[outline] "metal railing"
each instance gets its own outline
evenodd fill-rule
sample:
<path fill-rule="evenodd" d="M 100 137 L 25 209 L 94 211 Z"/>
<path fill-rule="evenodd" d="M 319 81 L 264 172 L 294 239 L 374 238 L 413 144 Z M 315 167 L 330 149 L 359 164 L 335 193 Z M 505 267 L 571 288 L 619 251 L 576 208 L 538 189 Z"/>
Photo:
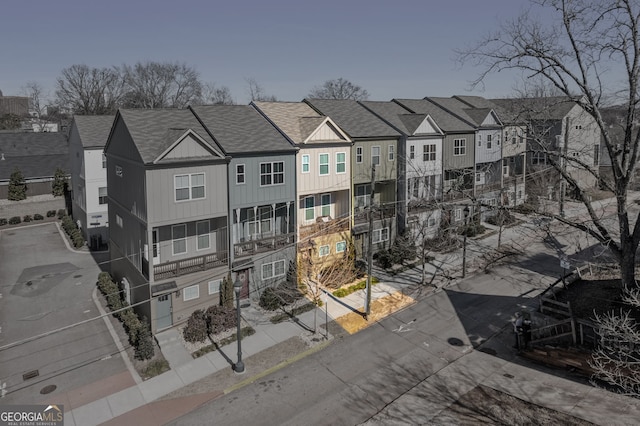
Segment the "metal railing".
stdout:
<path fill-rule="evenodd" d="M 266 252 L 287 246 L 287 245 L 295 243 L 295 233 L 291 233 L 287 234 L 281 234 L 259 239 L 246 241 L 234 244 L 234 253 L 236 258 L 248 256 L 258 253 Z"/>
<path fill-rule="evenodd" d="M 196 257 L 163 263 L 153 267 L 155 280 L 170 278 L 206 270 L 225 265 L 228 263 L 228 251 L 220 251 L 218 252 L 204 255 Z"/>

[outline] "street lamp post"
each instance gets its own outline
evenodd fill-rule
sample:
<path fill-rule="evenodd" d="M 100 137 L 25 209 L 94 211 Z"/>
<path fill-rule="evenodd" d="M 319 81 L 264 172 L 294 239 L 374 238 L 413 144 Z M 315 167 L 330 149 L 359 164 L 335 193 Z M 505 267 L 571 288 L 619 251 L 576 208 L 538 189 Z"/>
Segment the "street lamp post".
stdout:
<path fill-rule="evenodd" d="M 235 373 L 239 374 L 244 373 L 245 369 L 244 364 L 242 360 L 241 341 L 241 321 L 240 294 L 243 284 L 237 276 L 233 286 L 236 298 L 237 316 L 237 361 L 234 367 Z"/>
<path fill-rule="evenodd" d="M 470 207 L 466 206 L 463 211 L 464 213 L 464 223 L 465 225 L 463 237 L 463 248 L 462 271 L 462 277 L 465 278 L 466 276 L 466 250 L 467 242 L 468 224 L 469 208 Z"/>

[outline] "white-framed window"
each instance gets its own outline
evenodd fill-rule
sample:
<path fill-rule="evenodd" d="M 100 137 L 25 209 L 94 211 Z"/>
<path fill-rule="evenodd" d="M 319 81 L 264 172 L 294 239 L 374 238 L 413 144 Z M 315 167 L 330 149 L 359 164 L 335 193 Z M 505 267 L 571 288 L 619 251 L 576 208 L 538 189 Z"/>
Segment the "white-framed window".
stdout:
<path fill-rule="evenodd" d="M 359 146 L 357 147 L 356 148 L 356 163 L 362 163 L 363 161 L 363 147 Z"/>
<path fill-rule="evenodd" d="M 542 164 L 546 164 L 546 153 L 541 151 L 534 151 L 532 154 L 531 160 L 531 164 L 533 165 Z"/>
<path fill-rule="evenodd" d="M 107 158 L 105 154 L 103 152 L 102 155 L 102 167 L 103 169 L 107 167 Z"/>
<path fill-rule="evenodd" d="M 372 240 L 373 244 L 378 243 L 389 240 L 389 227 L 384 227 L 386 228 L 376 229 L 373 231 Z"/>
<path fill-rule="evenodd" d="M 345 173 L 346 173 L 346 153 L 344 152 L 340 152 L 336 153 L 336 173 L 340 174 Z"/>
<path fill-rule="evenodd" d="M 302 173 L 309 173 L 310 171 L 310 155 L 306 154 L 304 154 L 303 156 L 302 154 L 301 161 Z"/>
<path fill-rule="evenodd" d="M 182 292 L 183 294 L 183 301 L 187 301 L 197 299 L 199 298 L 199 285 L 192 285 L 194 286 L 185 287 Z"/>
<path fill-rule="evenodd" d="M 409 158 L 411 159 L 415 159 L 415 147 L 414 145 L 410 145 L 410 151 Z"/>
<path fill-rule="evenodd" d="M 388 161 L 394 161 L 395 157 L 395 146 L 393 145 L 389 145 L 388 148 Z"/>
<path fill-rule="evenodd" d="M 503 159 L 503 176 L 509 176 L 509 167 L 507 159 Z"/>
<path fill-rule="evenodd" d="M 436 145 L 434 144 L 428 144 L 423 146 L 423 161 L 435 161 L 436 159 Z"/>
<path fill-rule="evenodd" d="M 380 164 L 380 146 L 373 146 L 371 149 L 371 155 L 372 165 L 376 165 Z"/>
<path fill-rule="evenodd" d="M 123 218 L 117 214 L 115 215 L 116 223 L 120 228 L 123 228 Z"/>
<path fill-rule="evenodd" d="M 284 183 L 284 162 L 280 161 L 276 162 L 260 163 L 260 186 L 280 185 Z"/>
<path fill-rule="evenodd" d="M 285 259 L 267 263 L 262 264 L 262 280 L 266 279 L 279 277 L 285 275 Z"/>
<path fill-rule="evenodd" d="M 210 248 L 210 225 L 208 220 L 204 221 L 200 221 L 196 223 L 197 243 L 197 250 L 202 250 Z"/>
<path fill-rule="evenodd" d="M 454 211 L 454 217 L 456 221 L 458 221 L 462 219 L 462 209 L 460 208 L 456 208 Z"/>
<path fill-rule="evenodd" d="M 466 138 L 460 138 L 458 139 L 454 139 L 454 156 L 459 156 L 466 155 Z"/>
<path fill-rule="evenodd" d="M 490 134 L 488 135 L 487 136 L 487 148 L 490 149 L 492 148 L 492 135 Z"/>
<path fill-rule="evenodd" d="M 436 224 L 436 219 L 433 217 L 429 217 L 428 219 L 427 226 L 430 227 L 434 227 Z"/>
<path fill-rule="evenodd" d="M 121 166 L 117 165 L 115 165 L 115 175 L 122 178 L 123 176 L 123 170 Z"/>
<path fill-rule="evenodd" d="M 182 201 L 205 198 L 205 184 L 204 173 L 198 173 L 194 174 L 174 175 L 174 185 L 175 201 Z"/>
<path fill-rule="evenodd" d="M 107 187 L 99 187 L 98 190 L 99 203 L 100 205 L 107 204 Z"/>
<path fill-rule="evenodd" d="M 323 154 L 319 154 L 319 172 L 320 176 L 327 175 L 329 174 L 329 156 L 328 152 Z"/>
<path fill-rule="evenodd" d="M 236 164 L 236 184 L 245 184 L 246 182 L 246 175 L 245 164 Z"/>
<path fill-rule="evenodd" d="M 181 224 L 177 225 L 172 225 L 172 249 L 174 255 L 186 253 L 187 252 L 186 235 L 186 224 Z"/>
<path fill-rule="evenodd" d="M 319 247 L 318 252 L 319 257 L 324 257 L 329 255 L 330 253 L 330 246 L 328 245 L 323 245 Z"/>
<path fill-rule="evenodd" d="M 322 194 L 321 197 L 321 215 L 324 216 L 330 216 L 331 214 L 331 194 Z"/>
<path fill-rule="evenodd" d="M 219 293 L 222 281 L 222 279 L 215 279 L 217 280 L 208 281 L 208 293 L 209 295 Z"/>
<path fill-rule="evenodd" d="M 355 186 L 355 195 L 356 207 L 361 208 L 369 205 L 371 193 L 371 184 L 365 184 L 363 185 L 359 185 Z"/>
<path fill-rule="evenodd" d="M 336 243 L 336 253 L 341 253 L 346 251 L 346 241 L 340 241 Z"/>
<path fill-rule="evenodd" d="M 310 197 L 305 197 L 304 201 L 305 211 L 305 220 L 307 221 L 311 221 L 315 219 L 315 203 L 314 196 L 308 196 Z"/>

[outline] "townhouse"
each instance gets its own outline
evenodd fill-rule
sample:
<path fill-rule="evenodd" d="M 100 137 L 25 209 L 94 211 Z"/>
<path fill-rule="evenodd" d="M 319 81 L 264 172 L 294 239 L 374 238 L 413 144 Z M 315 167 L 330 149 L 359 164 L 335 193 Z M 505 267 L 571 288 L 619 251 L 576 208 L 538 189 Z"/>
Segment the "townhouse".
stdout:
<path fill-rule="evenodd" d="M 151 110 L 139 109 L 121 109 L 117 113 L 105 147 L 109 210 L 109 251 L 112 277 L 121 282 L 125 299 L 150 321 L 153 333 L 186 320 L 193 311 L 218 303 L 220 279 L 227 273 L 229 262 L 227 164 L 229 159 L 190 110 L 164 109 Z"/>
<path fill-rule="evenodd" d="M 367 236 L 371 231 L 372 239 L 372 249 L 374 253 L 383 248 L 388 248 L 397 234 L 398 223 L 403 224 L 405 219 L 396 217 L 398 171 L 397 164 L 398 141 L 401 135 L 356 101 L 350 100 L 307 99 L 303 100 L 321 115 L 330 117 L 353 142 L 351 154 L 351 173 L 353 217 L 353 226 L 352 230 L 357 257 L 363 257 L 367 252 Z M 368 211 L 370 204 L 374 204 L 372 229 L 369 229 Z"/>
<path fill-rule="evenodd" d="M 285 279 L 295 260 L 296 248 L 296 148 L 254 108 L 248 105 L 214 105 L 189 107 L 205 129 L 207 133 L 223 151 L 229 161 L 226 177 L 218 182 L 218 186 L 228 185 L 228 203 L 225 210 L 229 215 L 230 266 L 235 278 L 242 282 L 241 298 L 258 299 L 265 288 L 277 285 Z M 227 202 L 226 197 L 219 202 Z"/>
<path fill-rule="evenodd" d="M 405 223 L 399 223 L 399 229 L 409 228 L 418 242 L 425 238 L 431 238 L 436 234 L 440 220 L 442 193 L 442 150 L 444 134 L 433 119 L 427 114 L 412 113 L 398 103 L 392 102 L 364 101 L 360 103 L 402 135 L 398 144 L 398 189 L 397 196 L 398 218 L 406 218 Z"/>
<path fill-rule="evenodd" d="M 79 116 L 74 117 L 70 127 L 69 140 L 69 148 L 71 172 L 71 190 L 72 214 L 90 248 L 94 250 L 104 248 L 108 241 L 108 224 L 107 181 L 106 171 L 107 163 L 104 150 L 114 119 L 114 115 L 92 116 Z"/>
<path fill-rule="evenodd" d="M 297 264 L 308 266 L 307 274 L 315 279 L 319 273 L 331 267 L 334 261 L 342 260 L 351 244 L 351 153 L 352 141 L 330 118 L 319 114 L 304 102 L 253 102 L 252 105 L 298 148 L 296 174 L 298 242 L 299 259 L 305 262 Z"/>

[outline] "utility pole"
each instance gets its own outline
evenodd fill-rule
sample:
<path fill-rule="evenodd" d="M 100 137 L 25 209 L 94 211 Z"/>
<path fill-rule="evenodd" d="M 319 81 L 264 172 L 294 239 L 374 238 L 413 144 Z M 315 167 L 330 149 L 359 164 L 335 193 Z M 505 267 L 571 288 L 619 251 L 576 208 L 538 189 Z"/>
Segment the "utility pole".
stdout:
<path fill-rule="evenodd" d="M 562 173 L 560 185 L 559 208 L 559 214 L 562 218 L 565 216 L 564 207 L 565 201 L 566 183 L 565 178 L 566 172 L 567 156 L 569 135 L 570 119 L 569 117 L 566 117 L 565 122 L 565 129 L 563 145 L 561 157 L 561 161 Z"/>
<path fill-rule="evenodd" d="M 375 190 L 375 164 L 372 164 L 371 177 L 371 189 L 368 213 L 368 219 L 369 225 L 367 247 L 367 272 L 366 289 L 365 312 L 364 316 L 365 320 L 369 319 L 371 308 L 371 280 L 373 256 L 373 240 L 373 202 Z"/>

